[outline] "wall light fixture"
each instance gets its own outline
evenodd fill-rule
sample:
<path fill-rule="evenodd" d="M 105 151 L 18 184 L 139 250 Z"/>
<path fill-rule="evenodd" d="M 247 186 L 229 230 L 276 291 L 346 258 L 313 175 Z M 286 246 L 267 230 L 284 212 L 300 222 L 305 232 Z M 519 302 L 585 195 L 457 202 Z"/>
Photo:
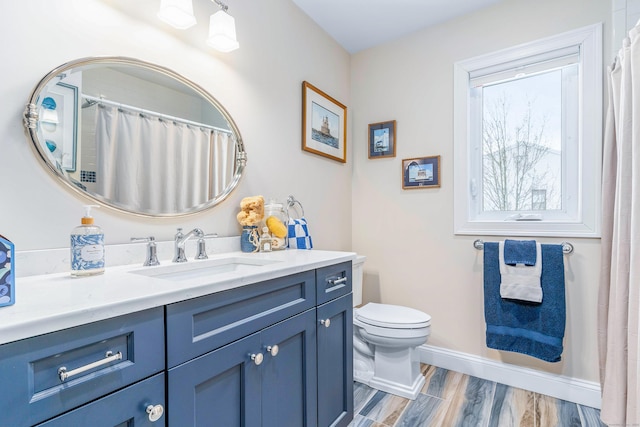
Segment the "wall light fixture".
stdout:
<path fill-rule="evenodd" d="M 223 52 L 229 52 L 239 48 L 239 44 L 236 38 L 235 22 L 234 18 L 227 13 L 228 6 L 219 0 L 212 0 L 220 7 L 219 11 L 210 16 L 209 35 L 207 39 L 207 44 L 217 50 Z"/>
<path fill-rule="evenodd" d="M 196 24 L 196 19 L 193 12 L 193 7 L 192 0 L 161 0 L 160 10 L 157 15 L 159 19 L 178 29 L 186 29 Z"/>
<path fill-rule="evenodd" d="M 219 11 L 210 16 L 209 31 L 208 37 L 206 41 L 208 45 L 221 52 L 230 52 L 240 47 L 236 37 L 235 22 L 234 18 L 227 13 L 228 6 L 220 0 L 211 0 L 220 7 Z M 193 7 L 192 0 L 161 0 L 160 9 L 158 13 L 158 18 L 174 27 L 178 29 L 186 29 L 196 24 L 196 19 L 193 12 Z"/>

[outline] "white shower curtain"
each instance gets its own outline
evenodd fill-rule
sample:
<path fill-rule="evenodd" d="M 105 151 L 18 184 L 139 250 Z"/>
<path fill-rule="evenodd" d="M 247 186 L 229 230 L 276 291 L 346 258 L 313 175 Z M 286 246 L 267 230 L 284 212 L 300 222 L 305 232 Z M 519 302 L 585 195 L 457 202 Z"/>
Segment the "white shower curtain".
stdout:
<path fill-rule="evenodd" d="M 210 175 L 210 171 L 219 167 L 211 164 L 214 142 L 213 131 L 158 119 L 108 106 L 100 106 L 97 113 L 96 142 L 97 172 L 96 180 L 97 190 L 99 194 L 123 207 L 134 210 L 151 213 L 166 213 L 183 212 L 208 201 L 212 190 L 211 186 L 216 182 Z"/>
<path fill-rule="evenodd" d="M 211 190 L 210 199 L 216 195 L 220 195 L 229 185 L 233 179 L 235 172 L 236 146 L 236 142 L 233 136 L 225 132 L 214 131 L 211 135 L 211 165 L 216 165 L 211 172 Z"/>
<path fill-rule="evenodd" d="M 625 426 L 640 425 L 640 386 L 638 381 L 640 340 L 639 335 L 640 285 L 640 28 L 636 26 L 630 33 L 608 74 L 609 101 L 603 151 L 603 226 L 601 247 L 602 259 L 598 311 L 598 333 L 602 395 L 601 420 L 611 426 Z"/>

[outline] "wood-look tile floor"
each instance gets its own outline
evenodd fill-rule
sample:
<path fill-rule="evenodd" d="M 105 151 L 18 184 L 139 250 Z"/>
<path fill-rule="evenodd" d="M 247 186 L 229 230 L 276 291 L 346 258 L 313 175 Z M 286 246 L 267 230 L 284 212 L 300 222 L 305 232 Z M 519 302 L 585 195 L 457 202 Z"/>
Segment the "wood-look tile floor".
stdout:
<path fill-rule="evenodd" d="M 436 367 L 423 365 L 421 369 L 427 381 L 415 401 L 382 392 L 356 382 L 354 384 L 354 419 L 349 427 L 601 427 L 607 427 L 599 419 L 599 410 L 528 391 L 485 380 Z"/>

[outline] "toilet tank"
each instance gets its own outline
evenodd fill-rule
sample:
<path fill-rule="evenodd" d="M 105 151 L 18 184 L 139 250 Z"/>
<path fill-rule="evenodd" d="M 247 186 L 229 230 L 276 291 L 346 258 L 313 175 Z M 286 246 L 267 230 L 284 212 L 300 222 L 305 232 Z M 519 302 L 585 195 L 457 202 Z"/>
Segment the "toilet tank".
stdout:
<path fill-rule="evenodd" d="M 361 255 L 357 255 L 356 259 L 352 261 L 352 281 L 353 303 L 353 307 L 358 306 L 362 304 L 363 277 L 363 265 L 367 257 Z"/>

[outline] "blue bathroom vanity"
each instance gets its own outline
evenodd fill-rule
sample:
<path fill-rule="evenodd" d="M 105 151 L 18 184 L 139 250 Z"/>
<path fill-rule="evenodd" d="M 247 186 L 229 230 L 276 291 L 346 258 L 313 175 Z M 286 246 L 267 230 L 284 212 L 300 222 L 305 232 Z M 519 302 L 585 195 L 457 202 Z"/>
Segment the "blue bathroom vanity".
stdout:
<path fill-rule="evenodd" d="M 293 250 L 263 254 L 223 254 L 205 261 L 190 261 L 186 266 L 162 265 L 158 267 L 125 266 L 109 268 L 105 275 L 73 280 L 63 273 L 21 279 L 15 306 L 0 309 L 0 426 L 64 426 L 87 425 L 94 427 L 137 426 L 245 426 L 302 427 L 348 426 L 353 417 L 351 262 L 356 254 L 342 252 Z"/>

